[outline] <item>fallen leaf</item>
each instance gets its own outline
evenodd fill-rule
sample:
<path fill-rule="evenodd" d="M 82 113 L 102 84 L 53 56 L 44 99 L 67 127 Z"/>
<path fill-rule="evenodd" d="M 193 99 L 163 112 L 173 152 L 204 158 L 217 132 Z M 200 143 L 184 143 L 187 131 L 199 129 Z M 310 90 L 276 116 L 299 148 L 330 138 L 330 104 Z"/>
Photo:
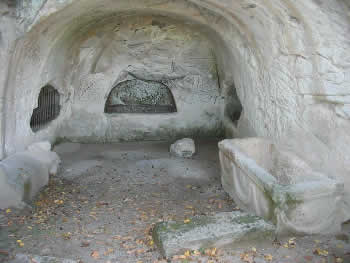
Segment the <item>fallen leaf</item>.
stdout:
<path fill-rule="evenodd" d="M 57 204 L 61 205 L 65 202 L 62 200 L 55 200 L 54 203 Z"/>
<path fill-rule="evenodd" d="M 93 257 L 95 259 L 99 259 L 99 255 L 98 251 L 94 251 L 91 253 L 91 257 Z"/>
<path fill-rule="evenodd" d="M 296 238 L 294 237 L 290 239 L 289 238 L 288 245 L 293 248 L 296 246 Z"/>
<path fill-rule="evenodd" d="M 271 254 L 266 254 L 268 255 L 264 255 L 264 259 L 268 261 L 272 261 L 273 257 Z"/>
<path fill-rule="evenodd" d="M 172 259 L 174 260 L 185 259 L 187 258 L 183 255 L 174 255 Z"/>
<path fill-rule="evenodd" d="M 337 257 L 335 261 L 337 263 L 343 263 L 343 259 L 338 257 Z"/>
<path fill-rule="evenodd" d="M 252 255 L 248 253 L 243 253 L 241 254 L 240 255 L 240 259 L 245 262 L 248 263 L 254 263 L 254 260 Z"/>
<path fill-rule="evenodd" d="M 113 248 L 108 248 L 107 251 L 104 252 L 104 255 L 107 256 L 115 251 L 114 250 Z"/>
<path fill-rule="evenodd" d="M 148 245 L 148 246 L 152 246 L 150 247 L 154 246 L 154 241 L 153 240 L 149 240 Z"/>
<path fill-rule="evenodd" d="M 19 247 L 23 247 L 24 246 L 24 242 L 23 244 L 22 240 L 18 240 L 16 241 Z"/>
<path fill-rule="evenodd" d="M 184 222 L 186 224 L 191 222 L 191 220 L 189 219 L 185 219 Z"/>
<path fill-rule="evenodd" d="M 82 241 L 80 246 L 83 247 L 88 247 L 90 244 L 90 242 L 86 241 Z"/>
<path fill-rule="evenodd" d="M 7 213 L 11 213 L 11 209 L 7 209 L 6 212 Z"/>
<path fill-rule="evenodd" d="M 136 244 L 140 245 L 144 244 L 144 241 L 140 239 L 136 239 Z"/>
<path fill-rule="evenodd" d="M 96 205 L 99 206 L 108 206 L 109 204 L 110 203 L 103 201 L 98 202 Z"/>
<path fill-rule="evenodd" d="M 329 251 L 325 250 L 319 248 L 316 248 L 313 252 L 314 254 L 322 256 L 328 256 L 328 252 Z"/>
<path fill-rule="evenodd" d="M 63 233 L 62 236 L 65 240 L 70 240 L 72 235 L 71 232 L 66 232 L 68 233 Z"/>

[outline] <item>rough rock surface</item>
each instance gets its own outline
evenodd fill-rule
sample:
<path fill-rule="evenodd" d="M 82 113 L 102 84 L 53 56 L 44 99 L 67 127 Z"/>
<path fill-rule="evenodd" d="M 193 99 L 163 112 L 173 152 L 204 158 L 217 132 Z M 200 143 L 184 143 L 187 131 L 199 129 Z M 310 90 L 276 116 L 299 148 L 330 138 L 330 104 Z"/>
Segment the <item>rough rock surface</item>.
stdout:
<path fill-rule="evenodd" d="M 156 224 L 153 230 L 153 239 L 160 250 L 163 256 L 169 258 L 174 255 L 178 255 L 182 254 L 187 250 L 196 250 L 209 248 L 213 247 L 217 248 L 227 246 L 240 241 L 248 241 L 269 240 L 273 240 L 275 233 L 275 227 L 259 217 L 236 211 L 237 212 L 229 212 L 219 213 L 213 216 L 198 216 L 188 219 L 183 222 L 176 222 L 172 221 L 159 223 Z"/>
<path fill-rule="evenodd" d="M 51 152 L 51 144 L 48 142 L 41 142 L 30 145 L 26 151 L 17 153 L 7 158 L 0 162 L 0 209 L 11 207 L 22 207 L 24 202 L 30 201 L 40 189 L 48 183 L 50 174 L 56 174 L 60 160 L 58 156 L 55 152 Z"/>
<path fill-rule="evenodd" d="M 176 156 L 181 157 L 188 158 L 192 157 L 196 150 L 195 149 L 195 143 L 193 139 L 188 138 L 184 138 L 175 142 L 175 143 L 170 146 L 170 153 Z"/>

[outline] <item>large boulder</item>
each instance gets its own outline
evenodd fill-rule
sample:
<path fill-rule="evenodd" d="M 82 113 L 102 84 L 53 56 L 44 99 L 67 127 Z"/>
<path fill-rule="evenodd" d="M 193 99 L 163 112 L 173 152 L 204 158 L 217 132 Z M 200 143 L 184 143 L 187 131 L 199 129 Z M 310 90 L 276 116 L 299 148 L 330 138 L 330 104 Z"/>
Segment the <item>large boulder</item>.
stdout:
<path fill-rule="evenodd" d="M 50 174 L 56 174 L 60 162 L 60 158 L 56 153 L 51 151 L 51 144 L 48 142 L 38 142 L 40 143 L 35 143 L 29 146 L 26 151 L 17 153 L 7 158 L 0 162 L 0 209 L 4 209 L 10 207 L 22 207 L 23 203 L 32 200 L 35 195 L 40 189 L 48 184 Z"/>
<path fill-rule="evenodd" d="M 188 138 L 184 138 L 175 142 L 175 143 L 170 146 L 170 153 L 174 155 L 179 157 L 188 158 L 192 157 L 195 152 L 195 144 L 193 139 Z"/>

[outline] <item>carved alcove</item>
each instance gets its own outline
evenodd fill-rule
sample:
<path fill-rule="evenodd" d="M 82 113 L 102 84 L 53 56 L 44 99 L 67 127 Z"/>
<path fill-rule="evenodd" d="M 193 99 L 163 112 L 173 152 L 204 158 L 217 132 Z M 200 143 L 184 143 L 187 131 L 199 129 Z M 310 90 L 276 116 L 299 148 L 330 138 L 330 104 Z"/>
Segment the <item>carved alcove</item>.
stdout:
<path fill-rule="evenodd" d="M 138 79 L 134 79 L 132 80 L 128 80 L 118 83 L 111 91 L 107 99 L 105 106 L 105 113 L 170 113 L 177 112 L 175 101 L 169 88 L 164 84 L 159 81 L 142 80 Z"/>

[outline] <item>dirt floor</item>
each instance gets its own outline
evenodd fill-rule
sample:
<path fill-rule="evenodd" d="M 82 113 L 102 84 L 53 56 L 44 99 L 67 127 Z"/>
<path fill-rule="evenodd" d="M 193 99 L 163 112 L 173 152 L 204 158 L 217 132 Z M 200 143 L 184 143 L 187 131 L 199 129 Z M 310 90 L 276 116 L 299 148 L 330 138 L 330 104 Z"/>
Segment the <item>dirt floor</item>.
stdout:
<path fill-rule="evenodd" d="M 66 144 L 58 145 L 55 150 L 63 160 L 59 173 L 51 178 L 49 186 L 43 190 L 31 206 L 19 211 L 12 210 L 0 211 L 0 261 L 5 262 L 17 253 L 52 256 L 77 260 L 83 263 L 90 262 L 136 262 L 166 262 L 157 251 L 150 236 L 152 227 L 156 222 L 167 220 L 184 220 L 193 215 L 207 214 L 238 209 L 221 187 L 217 145 L 217 140 L 196 141 L 198 153 L 190 160 L 169 156 L 169 142 L 140 142 L 98 145 L 88 144 Z M 167 262 L 276 262 L 280 263 L 325 262 L 350 263 L 350 226 L 346 224 L 342 233 L 335 236 L 322 236 L 290 237 L 270 242 L 239 244 L 233 248 L 222 250 L 214 248 L 203 251 L 186 253 L 175 257 Z"/>

